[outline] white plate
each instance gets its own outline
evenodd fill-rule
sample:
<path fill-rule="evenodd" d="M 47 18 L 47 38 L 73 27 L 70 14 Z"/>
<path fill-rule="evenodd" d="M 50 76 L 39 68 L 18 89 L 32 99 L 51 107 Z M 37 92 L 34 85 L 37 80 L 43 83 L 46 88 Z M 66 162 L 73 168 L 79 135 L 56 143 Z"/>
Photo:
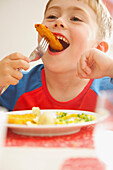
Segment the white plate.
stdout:
<path fill-rule="evenodd" d="M 74 110 L 41 110 L 41 113 L 45 112 L 43 111 L 48 111 L 56 113 L 56 111 L 60 111 L 60 112 L 62 111 L 70 114 L 74 113 L 79 114 L 86 113 L 84 114 L 96 115 L 97 119 L 95 121 L 91 121 L 87 122 L 74 124 L 58 125 L 44 125 L 30 126 L 26 125 L 12 124 L 7 124 L 7 127 L 11 129 L 14 133 L 23 135 L 34 136 L 59 136 L 64 135 L 73 134 L 79 131 L 80 131 L 81 127 L 83 127 L 89 125 L 94 124 L 101 120 L 105 119 L 108 115 L 109 114 L 106 114 L 100 118 L 100 116 L 98 119 L 98 114 L 93 112 L 84 111 Z M 6 112 L 6 114 L 19 114 L 32 113 L 32 110 L 27 110 L 25 111 L 20 111 Z"/>

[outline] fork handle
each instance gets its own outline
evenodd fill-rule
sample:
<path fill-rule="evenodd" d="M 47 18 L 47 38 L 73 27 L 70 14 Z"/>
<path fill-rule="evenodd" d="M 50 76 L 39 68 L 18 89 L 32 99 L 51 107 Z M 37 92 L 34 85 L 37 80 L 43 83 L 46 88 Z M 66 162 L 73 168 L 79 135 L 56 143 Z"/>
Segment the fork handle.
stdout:
<path fill-rule="evenodd" d="M 0 87 L 0 97 L 4 92 L 9 86 L 10 85 L 8 85 L 6 86 Z"/>
<path fill-rule="evenodd" d="M 39 60 L 43 55 L 43 53 L 40 53 L 38 48 L 40 47 L 36 48 L 35 49 L 32 53 L 31 53 L 29 57 L 32 63 L 32 61 L 34 61 Z"/>

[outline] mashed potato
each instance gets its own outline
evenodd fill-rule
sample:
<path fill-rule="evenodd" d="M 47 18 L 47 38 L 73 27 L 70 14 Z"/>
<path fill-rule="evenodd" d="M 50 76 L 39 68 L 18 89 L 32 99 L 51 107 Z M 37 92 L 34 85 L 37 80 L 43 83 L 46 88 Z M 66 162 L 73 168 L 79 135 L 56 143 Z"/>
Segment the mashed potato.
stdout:
<path fill-rule="evenodd" d="M 32 113 L 20 114 L 9 114 L 8 117 L 8 123 L 17 124 L 27 124 L 28 126 L 41 125 L 56 125 L 60 124 L 61 126 L 61 124 L 65 125 L 63 124 L 82 123 L 92 121 L 93 121 L 97 118 L 95 117 L 97 116 L 88 114 L 82 113 L 81 114 L 75 113 L 70 114 L 72 113 L 70 113 L 58 111 L 53 112 L 51 111 L 45 111 L 41 112 L 39 107 L 33 107 L 32 109 Z"/>
<path fill-rule="evenodd" d="M 43 112 L 43 114 L 40 114 L 38 121 L 38 124 L 41 125 L 54 125 L 55 123 L 55 119 L 56 121 L 55 117 L 55 113 L 49 112 Z"/>

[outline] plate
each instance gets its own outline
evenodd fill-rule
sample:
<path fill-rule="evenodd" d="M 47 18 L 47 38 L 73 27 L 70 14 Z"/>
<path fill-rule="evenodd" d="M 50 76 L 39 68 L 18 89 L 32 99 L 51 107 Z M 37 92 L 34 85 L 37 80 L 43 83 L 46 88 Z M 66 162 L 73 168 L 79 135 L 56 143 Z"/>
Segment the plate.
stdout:
<path fill-rule="evenodd" d="M 87 114 L 94 115 L 98 118 L 94 121 L 91 121 L 87 122 L 74 124 L 58 125 L 44 125 L 30 126 L 26 125 L 12 124 L 7 124 L 7 127 L 11 129 L 14 133 L 23 135 L 34 136 L 56 136 L 67 135 L 76 133 L 80 131 L 81 127 L 84 127 L 89 125 L 94 124 L 104 119 L 109 115 L 107 114 L 105 114 L 101 117 L 99 117 L 97 113 L 87 111 L 71 110 L 40 110 L 41 112 L 42 113 L 46 111 L 48 112 L 48 111 L 56 113 L 56 111 L 63 112 L 65 112 L 69 114 L 75 113 L 78 114 L 83 114 L 81 113 Z M 25 111 L 18 111 L 6 112 L 6 114 L 21 114 L 32 113 L 32 110 L 27 110 Z"/>

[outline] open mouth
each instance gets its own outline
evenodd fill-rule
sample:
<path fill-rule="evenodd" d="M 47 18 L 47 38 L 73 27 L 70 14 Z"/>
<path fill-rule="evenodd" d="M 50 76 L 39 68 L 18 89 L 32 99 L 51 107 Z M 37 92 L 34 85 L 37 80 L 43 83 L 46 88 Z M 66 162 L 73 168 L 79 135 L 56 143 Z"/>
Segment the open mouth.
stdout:
<path fill-rule="evenodd" d="M 50 45 L 49 46 L 49 50 L 52 52 L 59 52 L 63 51 L 68 48 L 70 44 L 69 43 L 67 39 L 61 36 L 56 36 L 60 42 L 62 44 L 63 48 L 62 50 L 58 50 L 52 49 Z"/>

